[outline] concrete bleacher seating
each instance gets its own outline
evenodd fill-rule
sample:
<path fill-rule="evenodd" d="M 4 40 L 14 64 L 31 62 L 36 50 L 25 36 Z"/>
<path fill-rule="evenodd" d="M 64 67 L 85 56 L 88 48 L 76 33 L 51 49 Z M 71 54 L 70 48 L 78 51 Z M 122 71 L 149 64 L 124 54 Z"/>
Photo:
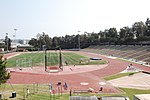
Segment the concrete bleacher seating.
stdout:
<path fill-rule="evenodd" d="M 89 48 L 83 49 L 83 51 L 97 53 L 104 55 L 117 57 L 127 59 L 132 59 L 137 62 L 140 61 L 147 63 L 145 64 L 150 64 L 150 45 L 144 45 L 146 46 L 138 45 L 97 45 L 95 46 L 90 46 Z"/>
<path fill-rule="evenodd" d="M 136 49 L 134 53 L 133 51 L 133 53 L 126 56 L 126 58 L 135 58 L 140 55 L 143 55 L 146 51 L 147 50 L 136 51 Z"/>
<path fill-rule="evenodd" d="M 127 58 L 127 56 L 132 55 L 133 54 L 138 52 L 136 51 L 140 51 L 143 50 L 143 49 L 139 47 L 140 48 L 134 48 L 131 50 L 130 51 L 127 47 L 127 50 L 126 50 L 119 55 L 120 57 Z"/>
<path fill-rule="evenodd" d="M 142 61 L 148 62 L 150 65 L 150 57 L 147 58 Z"/>

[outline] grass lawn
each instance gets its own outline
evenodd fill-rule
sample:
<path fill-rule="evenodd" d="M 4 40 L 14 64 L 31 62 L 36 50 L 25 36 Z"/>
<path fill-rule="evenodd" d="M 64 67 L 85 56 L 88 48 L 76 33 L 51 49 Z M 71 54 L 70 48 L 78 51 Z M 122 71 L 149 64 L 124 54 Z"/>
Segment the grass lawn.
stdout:
<path fill-rule="evenodd" d="M 48 86 L 39 86 L 39 91 L 34 93 L 35 94 L 31 94 L 27 97 L 26 96 L 27 92 L 26 89 L 29 88 L 30 90 L 30 94 L 31 93 L 34 91 L 31 91 L 31 89 L 35 88 L 35 89 L 36 91 L 36 86 L 34 87 L 34 85 L 33 84 L 27 85 L 23 84 L 21 85 L 12 85 L 17 94 L 17 97 L 14 99 L 12 100 L 23 100 L 24 97 L 26 97 L 25 99 L 30 100 L 50 100 L 49 88 Z M 119 88 L 125 92 L 126 93 L 120 94 L 81 94 L 78 96 L 95 96 L 93 95 L 98 96 L 126 96 L 130 98 L 130 100 L 134 100 L 133 98 L 135 94 L 150 94 L 150 90 L 141 90 L 135 89 L 123 88 Z M 8 99 L 9 100 L 12 92 L 13 92 L 13 90 L 10 84 L 5 84 L 7 85 L 0 85 L 0 93 L 2 93 L 4 98 Z M 69 100 L 69 94 L 63 94 L 62 96 L 58 96 L 57 94 L 55 95 L 53 95 L 51 99 L 52 100 Z M 75 95 L 77 94 L 73 94 L 71 95 Z M 24 87 L 24 91 L 23 89 Z"/>
<path fill-rule="evenodd" d="M 6 66 L 9 67 L 14 67 L 19 66 L 23 67 L 34 66 L 44 66 L 44 53 L 40 53 L 42 52 L 38 53 L 28 53 L 19 55 L 14 57 L 7 60 L 7 62 Z M 83 59 L 88 59 L 90 58 L 74 53 L 62 53 L 62 60 L 64 65 L 66 61 L 68 65 L 85 65 L 100 64 L 106 64 L 107 62 L 102 60 L 96 61 L 86 61 L 83 63 L 80 62 L 82 58 Z M 48 66 L 53 66 L 58 65 L 59 59 L 59 54 L 56 52 L 50 52 L 52 53 L 47 52 L 47 62 Z"/>
<path fill-rule="evenodd" d="M 150 90 L 143 90 L 135 89 L 123 88 L 119 88 L 125 92 L 127 93 L 125 95 L 129 97 L 131 99 L 129 100 L 134 100 L 134 95 L 137 94 L 150 94 Z"/>
<path fill-rule="evenodd" d="M 12 97 L 12 92 L 14 92 L 15 91 L 17 95 L 17 98 L 13 99 L 14 100 L 22 100 L 23 96 L 23 88 L 27 85 L 17 85 L 5 84 L 1 84 L 0 87 L 0 93 L 3 95 L 1 96 L 7 100 L 10 100 L 11 95 Z"/>
<path fill-rule="evenodd" d="M 107 81 L 112 80 L 118 78 L 120 78 L 126 76 L 132 75 L 137 73 L 139 72 L 130 72 L 126 73 L 121 73 L 110 76 L 106 77 L 103 78 Z"/>

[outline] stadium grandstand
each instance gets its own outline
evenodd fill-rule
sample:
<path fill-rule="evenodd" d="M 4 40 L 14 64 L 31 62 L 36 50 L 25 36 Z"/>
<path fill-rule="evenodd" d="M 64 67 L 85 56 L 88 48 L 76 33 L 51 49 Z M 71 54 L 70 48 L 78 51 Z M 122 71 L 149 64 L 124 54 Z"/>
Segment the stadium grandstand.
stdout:
<path fill-rule="evenodd" d="M 116 57 L 121 58 L 132 61 L 136 62 L 141 64 L 150 65 L 150 45 L 95 45 L 97 46 L 92 45 L 94 46 L 90 46 L 87 48 L 82 50 L 87 52 L 98 53 L 104 55 Z"/>

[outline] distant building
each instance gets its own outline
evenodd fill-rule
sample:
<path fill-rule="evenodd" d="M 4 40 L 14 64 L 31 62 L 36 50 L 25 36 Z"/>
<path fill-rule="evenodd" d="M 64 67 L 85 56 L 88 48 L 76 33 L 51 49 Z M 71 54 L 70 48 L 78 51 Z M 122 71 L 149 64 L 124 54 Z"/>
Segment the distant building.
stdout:
<path fill-rule="evenodd" d="M 28 44 L 30 40 L 22 39 L 16 39 L 14 40 L 13 38 L 12 43 L 17 43 L 24 44 Z"/>
<path fill-rule="evenodd" d="M 29 50 L 32 51 L 33 46 L 29 45 L 19 45 L 21 46 L 17 46 L 17 51 L 23 51 L 24 52 Z"/>
<path fill-rule="evenodd" d="M 16 40 L 12 40 L 11 45 L 12 50 L 13 49 L 17 49 L 19 47 L 23 46 L 24 47 L 28 47 L 29 46 L 30 47 L 29 43 L 28 45 L 29 40 L 21 39 L 14 39 Z"/>
<path fill-rule="evenodd" d="M 27 51 L 25 50 L 31 48 L 34 48 L 32 46 L 28 44 L 30 40 L 22 39 L 12 39 L 11 42 L 11 50 L 16 50 Z M 4 47 L 5 43 L 4 41 L 6 41 L 4 39 L 0 39 L 0 52 L 3 52 L 4 50 L 5 49 L 1 46 L 3 45 Z M 25 49 L 25 48 L 26 48 L 26 49 Z"/>
<path fill-rule="evenodd" d="M 0 39 L 0 43 L 4 43 L 4 39 Z"/>

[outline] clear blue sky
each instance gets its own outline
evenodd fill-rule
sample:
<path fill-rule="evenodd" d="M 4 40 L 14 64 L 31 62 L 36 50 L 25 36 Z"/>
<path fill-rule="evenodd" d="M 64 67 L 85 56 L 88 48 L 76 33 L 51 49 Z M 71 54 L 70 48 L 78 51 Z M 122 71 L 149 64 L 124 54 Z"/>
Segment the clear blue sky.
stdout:
<path fill-rule="evenodd" d="M 13 34 L 15 33 L 14 28 L 18 29 L 16 32 L 16 38 L 19 39 L 30 39 L 35 36 L 39 33 L 46 32 L 44 33 L 49 34 L 50 37 L 57 36 L 63 36 L 67 34 L 70 35 L 74 34 L 78 34 L 77 30 L 80 30 L 82 34 L 84 31 L 91 32 L 98 32 L 101 30 L 107 29 L 113 27 L 117 27 L 115 28 L 119 29 L 125 26 L 129 26 L 131 27 L 134 22 L 141 21 L 145 22 L 148 17 L 150 18 L 150 5 L 149 7 L 150 1 L 148 0 L 0 0 L 0 38 L 4 38 L 5 37 L 5 33 L 9 33 L 9 37 L 13 39 Z"/>

